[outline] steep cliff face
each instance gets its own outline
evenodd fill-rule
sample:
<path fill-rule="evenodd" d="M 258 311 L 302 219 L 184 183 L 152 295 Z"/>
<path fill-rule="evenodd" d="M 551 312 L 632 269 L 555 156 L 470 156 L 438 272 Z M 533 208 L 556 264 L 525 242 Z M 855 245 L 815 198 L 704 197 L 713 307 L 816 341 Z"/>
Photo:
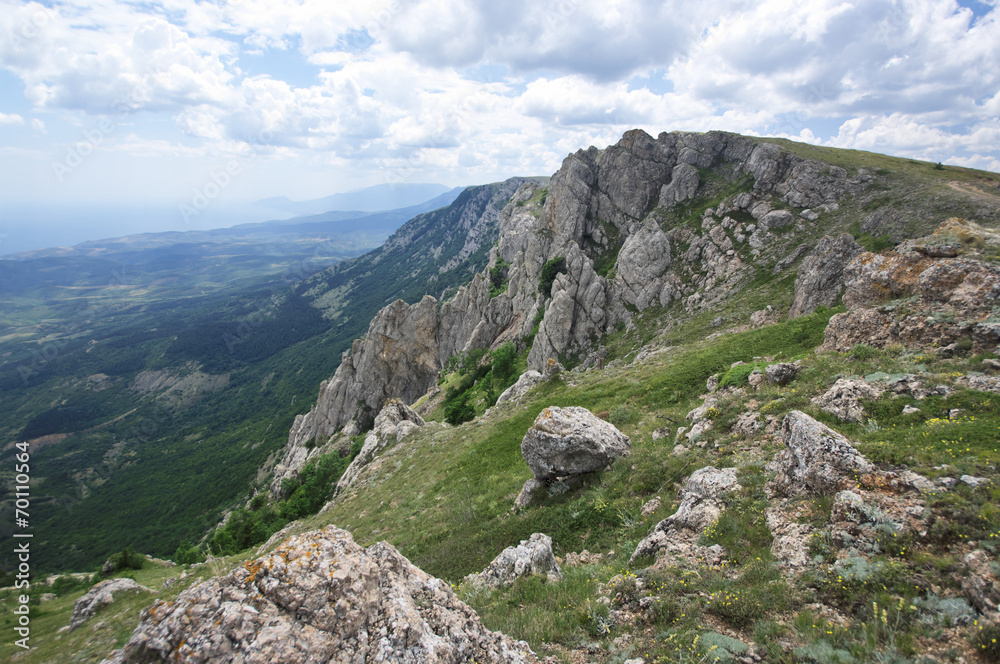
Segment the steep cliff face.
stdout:
<path fill-rule="evenodd" d="M 442 306 L 430 295 L 412 306 L 396 300 L 374 318 L 365 337 L 356 341 L 334 376 L 323 384 L 317 404 L 291 429 L 289 449 L 327 436 L 344 426 L 352 435 L 370 426 L 375 415 L 390 397 L 412 402 L 430 388 L 449 357 L 464 350 L 486 347 L 529 335 L 539 313 L 543 315 L 529 355 L 529 369 L 543 369 L 550 360 L 581 360 L 600 336 L 631 320 L 635 313 L 653 306 L 667 307 L 679 302 L 683 312 L 695 312 L 726 298 L 754 272 L 749 263 L 779 271 L 788 267 L 807 247 L 795 248 L 794 235 L 781 232 L 813 221 L 836 207 L 839 198 L 862 191 L 874 177 L 862 169 L 851 178 L 843 168 L 803 159 L 774 144 L 722 132 L 661 134 L 656 138 L 636 129 L 603 151 L 592 147 L 569 156 L 546 187 L 523 180 L 500 214 L 496 234 L 485 234 L 486 224 L 471 224 L 468 238 L 479 246 L 496 241 L 489 265 L 505 272 L 506 292 L 490 295 L 490 272 L 479 273 Z M 563 259 L 549 292 L 539 292 L 543 268 Z M 406 244 L 405 233 L 386 244 L 395 251 Z"/>

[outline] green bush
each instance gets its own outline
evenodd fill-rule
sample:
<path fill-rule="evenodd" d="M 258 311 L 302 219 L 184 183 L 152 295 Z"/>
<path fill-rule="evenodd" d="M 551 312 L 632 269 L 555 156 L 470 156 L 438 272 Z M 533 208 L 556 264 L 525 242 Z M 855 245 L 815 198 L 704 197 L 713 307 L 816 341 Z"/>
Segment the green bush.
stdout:
<path fill-rule="evenodd" d="M 138 570 L 142 569 L 145 563 L 145 557 L 135 552 L 132 546 L 127 546 L 124 550 L 109 557 L 107 566 L 102 569 L 102 575 L 106 576 L 110 576 L 115 573 L 127 569 Z"/>
<path fill-rule="evenodd" d="M 758 368 L 756 364 L 742 364 L 731 368 L 723 373 L 719 379 L 719 388 L 730 387 L 740 387 L 748 385 L 748 377 L 754 370 Z"/>
<path fill-rule="evenodd" d="M 200 551 L 198 547 L 194 546 L 187 540 L 183 540 L 179 545 L 173 556 L 173 561 L 179 565 L 189 565 L 204 562 L 206 558 L 204 554 Z"/>
<path fill-rule="evenodd" d="M 455 393 L 450 389 L 448 393 L 449 397 L 444 401 L 444 418 L 446 422 L 453 425 L 457 425 L 474 419 L 476 414 L 474 406 L 469 401 L 470 396 L 468 391 L 464 391 Z"/>
<path fill-rule="evenodd" d="M 565 259 L 561 256 L 557 256 L 546 262 L 543 266 L 540 275 L 538 291 L 544 296 L 550 296 L 551 288 L 557 275 L 566 272 Z"/>
<path fill-rule="evenodd" d="M 866 344 L 855 344 L 849 352 L 849 355 L 852 359 L 860 361 L 866 361 L 874 358 L 879 355 L 878 349 Z"/>
<path fill-rule="evenodd" d="M 55 579 L 50 588 L 51 592 L 59 596 L 81 589 L 89 588 L 91 581 L 87 578 L 78 578 L 68 575 L 62 575 Z"/>

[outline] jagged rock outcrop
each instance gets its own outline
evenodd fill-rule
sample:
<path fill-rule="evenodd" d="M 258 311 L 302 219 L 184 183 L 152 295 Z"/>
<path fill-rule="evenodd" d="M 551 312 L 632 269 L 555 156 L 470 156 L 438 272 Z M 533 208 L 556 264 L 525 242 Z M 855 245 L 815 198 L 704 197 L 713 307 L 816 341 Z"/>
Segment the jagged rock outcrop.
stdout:
<path fill-rule="evenodd" d="M 847 264 L 864 250 L 850 234 L 844 234 L 837 237 L 824 236 L 809 255 L 802 261 L 796 278 L 793 303 L 788 317 L 795 317 L 811 313 L 819 306 L 833 306 L 844 291 L 844 270 Z"/>
<path fill-rule="evenodd" d="M 494 664 L 527 664 L 537 661 L 526 644 L 484 629 L 474 611 L 458 599 L 448 584 L 419 570 L 387 543 L 377 543 L 365 549 L 357 545 L 346 531 L 331 527 L 290 538 L 270 554 L 250 561 L 225 576 L 200 583 L 182 592 L 173 603 L 158 601 L 142 613 L 142 621 L 126 645 L 105 662 L 109 664 L 132 664 L 183 661 L 193 664 L 284 664 L 380 662 L 399 664 L 456 664 L 473 661 Z"/>
<path fill-rule="evenodd" d="M 548 407 L 541 412 L 522 440 L 521 449 L 525 461 L 536 479 L 548 480 L 563 476 L 578 475 L 602 470 L 622 455 L 628 454 L 631 444 L 630 440 L 613 425 L 599 418 L 588 410 L 580 407 Z"/>
<path fill-rule="evenodd" d="M 137 593 L 142 592 L 152 592 L 150 589 L 139 584 L 135 580 L 128 578 L 116 578 L 103 581 L 96 584 L 84 595 L 75 602 L 69 627 L 74 630 L 90 618 L 103 607 L 112 604 L 115 600 L 115 595 L 127 592 Z"/>
<path fill-rule="evenodd" d="M 362 449 L 345 470 L 337 484 L 338 491 L 344 490 L 351 486 L 365 466 L 371 463 L 377 455 L 392 443 L 403 439 L 415 429 L 424 426 L 425 422 L 421 416 L 408 406 L 397 399 L 390 399 L 375 419 L 374 427 L 366 436 Z"/>
<path fill-rule="evenodd" d="M 679 493 L 680 505 L 675 513 L 656 524 L 638 545 L 631 558 L 633 562 L 640 557 L 653 555 L 664 549 L 675 559 L 710 559 L 721 555 L 721 550 L 707 551 L 713 547 L 699 547 L 695 543 L 705 529 L 716 522 L 725 509 L 723 498 L 726 493 L 737 491 L 741 488 L 734 468 L 719 469 L 708 466 L 696 471 L 686 480 Z"/>
<path fill-rule="evenodd" d="M 846 288 L 843 300 L 849 311 L 832 317 L 825 334 L 824 348 L 844 351 L 860 342 L 881 347 L 899 343 L 911 348 L 948 348 L 964 338 L 973 352 L 992 351 L 1000 342 L 1000 326 L 995 313 L 1000 305 L 1000 266 L 975 258 L 981 250 L 1000 245 L 1000 236 L 961 219 L 948 219 L 928 238 L 904 242 L 893 251 L 883 254 L 861 253 L 848 264 L 844 273 Z"/>
<path fill-rule="evenodd" d="M 552 550 L 552 539 L 543 533 L 533 533 L 528 540 L 522 540 L 518 545 L 505 548 L 482 572 L 470 575 L 465 578 L 465 582 L 495 588 L 508 587 L 521 577 L 532 575 L 545 575 L 551 581 L 559 581 L 563 576 Z"/>
<path fill-rule="evenodd" d="M 860 475 L 873 472 L 876 468 L 856 450 L 847 438 L 800 411 L 794 410 L 787 414 L 781 426 L 781 437 L 786 449 L 776 456 L 774 464 L 776 476 L 772 485 L 777 492 L 785 495 L 808 494 L 832 494 L 849 485 L 855 486 Z"/>
<path fill-rule="evenodd" d="M 550 362 L 585 357 L 595 338 L 632 319 L 634 311 L 683 299 L 686 310 L 699 310 L 721 301 L 753 273 L 740 251 L 780 268 L 782 261 L 800 250 L 791 238 L 772 232 L 800 222 L 791 208 L 834 209 L 840 197 L 863 190 L 873 177 L 862 169 L 854 178 L 839 168 L 806 160 L 765 141 L 719 132 L 661 134 L 655 138 L 635 129 L 604 150 L 589 148 L 568 156 L 543 192 L 538 184 L 524 181 L 499 216 L 499 238 L 489 265 L 503 267 L 507 290 L 491 296 L 487 274 L 479 274 L 443 306 L 431 297 L 411 306 L 395 301 L 376 316 L 364 338 L 356 341 L 334 376 L 323 384 L 316 406 L 294 424 L 289 445 L 302 445 L 313 439 L 324 439 L 343 426 L 352 434 L 365 429 L 389 397 L 410 403 L 426 392 L 449 357 L 464 350 L 488 347 L 531 334 L 537 315 L 544 312 L 527 359 L 529 368 L 543 373 Z M 751 185 L 704 212 L 700 228 L 667 226 L 663 212 L 698 195 L 702 188 L 700 169 L 715 169 L 725 163 L 725 178 L 747 178 Z M 547 293 L 538 292 L 542 268 L 554 258 L 563 258 L 562 270 Z M 755 223 L 746 223 L 744 213 L 751 215 Z"/>

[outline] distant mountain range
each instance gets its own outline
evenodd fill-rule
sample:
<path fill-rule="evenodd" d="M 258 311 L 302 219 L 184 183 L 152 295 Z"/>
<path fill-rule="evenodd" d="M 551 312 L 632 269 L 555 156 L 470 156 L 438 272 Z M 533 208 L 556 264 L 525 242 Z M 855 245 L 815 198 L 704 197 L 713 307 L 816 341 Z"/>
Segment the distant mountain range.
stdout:
<path fill-rule="evenodd" d="M 382 184 L 304 201 L 294 201 L 284 196 L 263 199 L 255 202 L 256 205 L 277 211 L 298 215 L 314 215 L 330 210 L 353 210 L 367 212 L 407 207 L 419 204 L 446 193 L 461 191 L 464 187 L 452 189 L 440 184 L 410 183 Z"/>

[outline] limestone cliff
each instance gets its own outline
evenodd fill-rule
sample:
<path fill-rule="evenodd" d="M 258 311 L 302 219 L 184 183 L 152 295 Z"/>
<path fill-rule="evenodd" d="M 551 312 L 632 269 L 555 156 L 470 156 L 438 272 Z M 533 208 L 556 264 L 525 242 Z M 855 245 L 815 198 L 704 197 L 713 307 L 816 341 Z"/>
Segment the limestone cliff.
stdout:
<path fill-rule="evenodd" d="M 323 383 L 317 403 L 308 414 L 297 418 L 289 437 L 289 450 L 326 437 L 344 426 L 353 435 L 367 428 L 389 398 L 412 402 L 430 388 L 449 357 L 464 350 L 494 346 L 505 341 L 529 336 L 538 315 L 543 314 L 529 356 L 529 369 L 543 369 L 550 360 L 583 360 L 597 338 L 649 307 L 678 305 L 686 312 L 699 311 L 726 298 L 754 273 L 750 262 L 780 271 L 789 267 L 809 246 L 798 247 L 784 229 L 799 228 L 833 209 L 845 195 L 861 192 L 875 178 L 862 168 L 852 177 L 842 168 L 804 159 L 765 141 L 721 132 L 660 134 L 657 138 L 635 129 L 604 151 L 592 147 L 568 156 L 547 187 L 525 180 L 501 212 L 496 236 L 473 235 L 480 242 L 497 240 L 489 265 L 505 276 L 506 291 L 490 294 L 490 270 L 476 275 L 443 305 L 430 295 L 411 305 L 399 300 L 390 304 L 374 318 L 365 337 L 356 341 L 333 377 Z M 548 293 L 539 290 L 544 265 L 559 258 L 564 262 Z"/>

